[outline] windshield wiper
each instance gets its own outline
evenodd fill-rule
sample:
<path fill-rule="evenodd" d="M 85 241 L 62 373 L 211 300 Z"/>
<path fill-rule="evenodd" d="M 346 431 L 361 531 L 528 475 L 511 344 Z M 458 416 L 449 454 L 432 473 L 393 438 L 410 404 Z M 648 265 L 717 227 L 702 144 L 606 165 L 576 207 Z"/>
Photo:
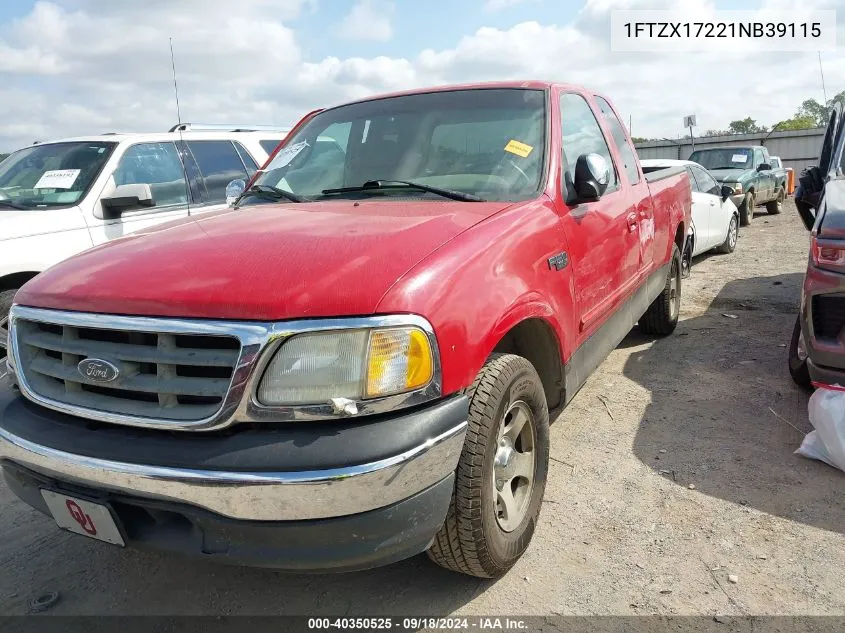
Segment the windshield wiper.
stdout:
<path fill-rule="evenodd" d="M 265 197 L 277 200 L 284 199 L 292 202 L 301 203 L 307 201 L 308 199 L 277 187 L 259 184 L 255 184 L 242 193 L 235 202 L 234 206 L 237 207 L 241 200 L 246 197 L 252 195 L 258 197 Z"/>
<path fill-rule="evenodd" d="M 396 180 L 370 180 L 359 186 L 330 189 L 326 189 L 322 191 L 322 195 L 328 195 L 359 192 L 370 190 L 401 188 L 411 188 L 435 194 L 453 200 L 468 202 L 481 202 L 486 201 L 482 198 L 475 195 L 458 191 L 436 187 L 410 181 Z"/>
<path fill-rule="evenodd" d="M 16 203 L 10 200 L 6 200 L 0 199 L 0 207 L 5 207 L 12 208 L 18 210 L 29 210 L 29 207 Z"/>

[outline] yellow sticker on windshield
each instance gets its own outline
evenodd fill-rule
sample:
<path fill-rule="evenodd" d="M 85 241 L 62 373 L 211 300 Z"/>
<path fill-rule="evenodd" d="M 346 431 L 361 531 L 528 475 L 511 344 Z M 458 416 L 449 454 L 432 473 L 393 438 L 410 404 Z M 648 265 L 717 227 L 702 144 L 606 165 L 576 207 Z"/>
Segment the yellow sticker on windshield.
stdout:
<path fill-rule="evenodd" d="M 506 151 L 524 158 L 528 157 L 533 149 L 533 147 L 515 140 L 510 140 L 504 149 Z"/>

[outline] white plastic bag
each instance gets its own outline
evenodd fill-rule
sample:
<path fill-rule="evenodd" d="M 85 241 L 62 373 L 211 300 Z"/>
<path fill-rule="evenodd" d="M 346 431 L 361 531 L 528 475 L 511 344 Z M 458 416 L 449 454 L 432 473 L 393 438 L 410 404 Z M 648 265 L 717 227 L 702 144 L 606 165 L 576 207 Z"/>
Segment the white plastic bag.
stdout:
<path fill-rule="evenodd" d="M 809 419 L 815 430 L 806 435 L 799 449 L 794 453 L 813 459 L 819 460 L 839 469 L 845 471 L 845 388 L 837 386 L 820 386 L 812 395 L 809 400 Z"/>

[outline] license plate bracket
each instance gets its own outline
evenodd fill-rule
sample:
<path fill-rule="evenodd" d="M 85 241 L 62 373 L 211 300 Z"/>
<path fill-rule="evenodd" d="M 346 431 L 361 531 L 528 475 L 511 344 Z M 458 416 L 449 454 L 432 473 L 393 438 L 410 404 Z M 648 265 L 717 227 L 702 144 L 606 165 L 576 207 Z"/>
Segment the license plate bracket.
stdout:
<path fill-rule="evenodd" d="M 41 489 L 41 494 L 53 517 L 59 527 L 74 533 L 122 547 L 125 547 L 125 540 L 115 513 L 109 505 L 97 501 L 93 501 L 76 496 L 72 496 L 47 489 Z"/>

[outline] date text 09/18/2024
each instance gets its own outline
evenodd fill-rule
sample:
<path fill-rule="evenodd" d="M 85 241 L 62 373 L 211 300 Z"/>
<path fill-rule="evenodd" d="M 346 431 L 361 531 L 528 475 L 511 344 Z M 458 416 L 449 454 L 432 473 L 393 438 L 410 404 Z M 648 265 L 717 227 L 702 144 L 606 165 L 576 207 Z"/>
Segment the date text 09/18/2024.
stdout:
<path fill-rule="evenodd" d="M 461 630 L 512 631 L 527 630 L 528 625 L 524 619 L 505 617 L 435 617 L 421 616 L 419 617 L 404 617 L 400 620 L 387 617 L 361 618 L 309 618 L 307 624 L 308 630 L 390 630 L 395 629 L 413 631 L 422 630 Z"/>

